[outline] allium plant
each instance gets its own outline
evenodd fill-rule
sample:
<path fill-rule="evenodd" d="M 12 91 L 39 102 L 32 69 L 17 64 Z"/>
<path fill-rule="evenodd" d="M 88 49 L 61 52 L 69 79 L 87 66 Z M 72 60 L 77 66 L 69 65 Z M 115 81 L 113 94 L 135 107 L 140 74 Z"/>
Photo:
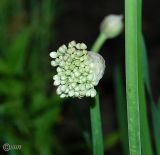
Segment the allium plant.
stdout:
<path fill-rule="evenodd" d="M 102 56 L 98 53 L 100 49 L 107 39 L 110 39 L 115 37 L 121 33 L 123 27 L 122 16 L 120 15 L 109 15 L 102 21 L 101 26 L 100 33 L 90 51 L 87 50 L 87 46 L 83 43 L 77 43 L 74 41 L 70 42 L 67 46 L 63 45 L 55 52 L 50 52 L 50 57 L 54 59 L 50 62 L 53 67 L 57 67 L 57 74 L 53 76 L 54 84 L 57 88 L 56 92 L 61 98 L 68 97 L 76 97 L 80 98 L 85 97 L 94 97 L 94 103 L 90 105 L 90 117 L 91 121 L 92 139 L 92 147 L 93 155 L 104 155 L 102 129 L 101 124 L 100 105 L 99 96 L 95 88 L 98 84 L 104 73 L 105 67 L 105 61 Z"/>
<path fill-rule="evenodd" d="M 55 67 L 57 67 L 57 74 L 53 76 L 54 84 L 56 86 L 58 86 L 56 93 L 62 98 L 67 97 L 76 97 L 81 98 L 85 96 L 88 97 L 95 97 L 96 95 L 96 90 L 94 87 L 98 85 L 99 81 L 102 77 L 104 73 L 105 67 L 105 61 L 101 55 L 93 52 L 87 51 L 87 46 L 83 43 L 76 43 L 75 41 L 71 41 L 68 45 L 69 46 L 63 45 L 56 51 L 58 52 L 52 52 L 50 53 L 50 57 L 55 59 L 51 61 L 51 65 Z"/>

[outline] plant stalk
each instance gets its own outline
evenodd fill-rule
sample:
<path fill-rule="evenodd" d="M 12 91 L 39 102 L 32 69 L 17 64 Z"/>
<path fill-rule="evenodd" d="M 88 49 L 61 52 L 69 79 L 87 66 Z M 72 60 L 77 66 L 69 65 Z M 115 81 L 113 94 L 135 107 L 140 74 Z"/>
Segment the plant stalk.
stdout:
<path fill-rule="evenodd" d="M 90 108 L 90 116 L 91 122 L 92 138 L 92 143 L 93 155 L 103 155 L 104 153 L 103 139 L 102 132 L 101 118 L 100 109 L 100 105 L 99 96 L 98 92 L 95 98 L 94 97 L 94 101 L 95 102 L 91 103 Z M 94 44 L 92 48 L 90 49 L 94 52 L 98 53 L 100 49 L 106 40 L 108 38 L 102 33 L 101 32 Z"/>

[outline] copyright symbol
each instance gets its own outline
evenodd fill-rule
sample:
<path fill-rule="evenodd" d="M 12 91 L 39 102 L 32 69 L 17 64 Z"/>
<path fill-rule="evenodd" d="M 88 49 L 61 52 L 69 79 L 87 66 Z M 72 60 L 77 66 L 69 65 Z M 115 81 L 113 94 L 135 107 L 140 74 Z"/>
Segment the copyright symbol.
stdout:
<path fill-rule="evenodd" d="M 7 143 L 6 142 L 3 146 L 3 150 L 5 151 L 9 151 L 10 149 L 10 145 Z"/>

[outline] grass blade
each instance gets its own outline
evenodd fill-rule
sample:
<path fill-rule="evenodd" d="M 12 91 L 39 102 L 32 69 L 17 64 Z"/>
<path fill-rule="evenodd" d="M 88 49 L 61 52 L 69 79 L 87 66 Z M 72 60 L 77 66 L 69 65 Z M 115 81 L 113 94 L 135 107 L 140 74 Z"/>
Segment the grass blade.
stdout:
<path fill-rule="evenodd" d="M 147 115 L 146 98 L 145 89 L 144 85 L 145 87 L 144 76 L 143 62 L 143 58 L 142 41 L 142 37 L 141 37 L 142 35 L 140 34 L 140 44 L 141 42 L 139 49 L 140 47 L 140 50 L 138 54 L 138 86 L 139 96 L 140 110 L 140 114 L 141 124 L 140 122 L 141 128 L 140 126 L 141 130 L 141 139 L 142 149 L 142 153 L 145 155 L 153 155 L 152 145 L 151 142 L 150 133 Z"/>
<path fill-rule="evenodd" d="M 148 63 L 149 65 L 148 60 L 147 53 L 147 49 L 145 43 L 144 37 L 142 37 L 142 59 L 143 63 L 142 61 L 143 65 L 143 71 L 144 81 L 148 92 L 151 99 L 153 100 L 152 96 L 151 87 L 150 81 L 149 70 L 148 71 L 149 66 Z"/>
<path fill-rule="evenodd" d="M 123 152 L 124 155 L 128 155 L 129 154 L 128 145 L 129 147 L 128 143 L 128 139 L 127 122 L 127 111 L 125 95 L 123 94 L 124 90 L 123 87 L 123 83 L 121 75 L 121 71 L 119 66 L 117 66 L 115 70 L 114 78 L 115 84 L 116 101 L 117 111 L 117 115 L 119 127 L 120 133 L 120 139 L 122 144 Z"/>
<path fill-rule="evenodd" d="M 143 60 L 142 58 L 143 62 L 144 78 L 144 80 L 147 90 L 148 93 L 150 98 L 151 106 L 152 118 L 153 128 L 155 141 L 156 149 L 157 154 L 160 155 L 160 137 L 159 132 L 160 134 L 160 112 L 156 106 L 155 105 L 155 104 L 152 93 L 151 88 L 149 73 L 148 67 L 149 69 L 147 54 L 147 50 L 144 38 L 143 38 L 142 42 Z"/>
<path fill-rule="evenodd" d="M 152 114 L 153 128 L 154 133 L 155 143 L 157 155 L 160 155 L 160 113 L 155 105 L 156 104 L 152 104 L 151 106 Z"/>

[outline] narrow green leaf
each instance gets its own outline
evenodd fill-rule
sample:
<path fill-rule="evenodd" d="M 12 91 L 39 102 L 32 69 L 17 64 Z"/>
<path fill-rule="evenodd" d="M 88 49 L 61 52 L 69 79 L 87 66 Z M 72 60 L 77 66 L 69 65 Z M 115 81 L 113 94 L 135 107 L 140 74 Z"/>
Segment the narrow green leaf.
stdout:
<path fill-rule="evenodd" d="M 153 126 L 154 132 L 155 142 L 157 155 L 160 155 L 160 113 L 157 108 L 154 104 L 151 105 L 152 109 L 151 107 L 152 112 L 152 116 Z"/>
<path fill-rule="evenodd" d="M 132 1 L 128 1 L 126 0 L 126 52 L 126 67 L 127 91 L 128 113 L 128 118 L 129 138 L 130 150 L 130 154 L 139 154 L 152 155 L 152 148 L 150 138 L 149 128 L 147 116 L 146 100 L 145 95 L 144 88 L 144 84 L 142 60 L 142 36 L 141 38 L 142 29 L 141 31 L 142 11 L 141 0 Z M 142 146 L 142 151 L 141 149 Z"/>
<path fill-rule="evenodd" d="M 143 37 L 142 45 L 143 53 L 142 57 L 144 74 L 144 80 L 147 90 L 147 92 L 149 95 L 150 100 L 151 104 L 152 120 L 154 132 L 155 143 L 156 147 L 156 151 L 158 155 L 160 155 L 160 147 L 159 149 L 160 143 L 160 133 L 159 135 L 160 131 L 160 111 L 158 111 L 158 107 L 156 106 L 155 105 L 155 104 L 152 93 L 151 89 L 151 85 L 150 81 L 148 59 L 147 54 L 147 50 L 144 38 Z"/>
<path fill-rule="evenodd" d="M 145 155 L 153 155 L 152 145 L 150 135 L 150 131 L 148 121 L 148 116 L 146 102 L 145 85 L 144 77 L 147 72 L 146 68 L 144 71 L 143 59 L 143 55 L 142 40 L 142 36 L 140 33 L 140 47 L 139 47 L 141 52 L 138 53 L 138 88 L 139 94 L 140 110 L 141 126 L 141 137 L 142 143 L 141 141 L 142 147 L 142 154 Z M 147 66 L 147 63 L 146 64 Z"/>
<path fill-rule="evenodd" d="M 128 155 L 129 153 L 129 149 L 128 151 L 129 146 L 128 141 L 127 118 L 127 112 L 126 97 L 125 99 L 123 84 L 122 77 L 121 73 L 120 68 L 119 66 L 116 66 L 115 71 L 114 77 L 115 85 L 116 100 L 117 112 L 118 123 L 120 132 L 120 136 L 121 144 L 123 149 L 124 155 Z"/>
<path fill-rule="evenodd" d="M 37 151 L 38 149 L 38 154 L 43 155 L 45 154 L 50 155 L 52 154 L 51 151 L 52 144 L 51 146 L 52 139 L 51 134 L 51 129 L 55 124 L 57 122 L 60 111 L 60 106 L 56 105 L 52 105 L 45 111 L 47 112 L 43 112 L 43 114 L 37 117 L 33 122 L 33 123 L 35 130 L 35 144 Z M 45 145 L 44 143 L 45 141 Z"/>
<path fill-rule="evenodd" d="M 125 40 L 126 52 L 125 50 L 126 56 L 126 85 L 127 103 L 128 123 L 129 148 L 130 154 L 131 155 L 142 155 L 141 146 L 140 123 L 140 108 L 139 93 L 138 88 L 139 90 L 138 71 L 138 53 L 142 53 L 140 48 L 141 44 L 140 40 L 141 38 L 141 0 L 125 0 Z"/>
<path fill-rule="evenodd" d="M 144 38 L 142 35 L 142 56 L 143 68 L 143 72 L 144 80 L 147 90 L 149 94 L 150 98 L 152 98 L 151 86 L 150 82 L 149 69 L 147 54 L 147 51 Z"/>

